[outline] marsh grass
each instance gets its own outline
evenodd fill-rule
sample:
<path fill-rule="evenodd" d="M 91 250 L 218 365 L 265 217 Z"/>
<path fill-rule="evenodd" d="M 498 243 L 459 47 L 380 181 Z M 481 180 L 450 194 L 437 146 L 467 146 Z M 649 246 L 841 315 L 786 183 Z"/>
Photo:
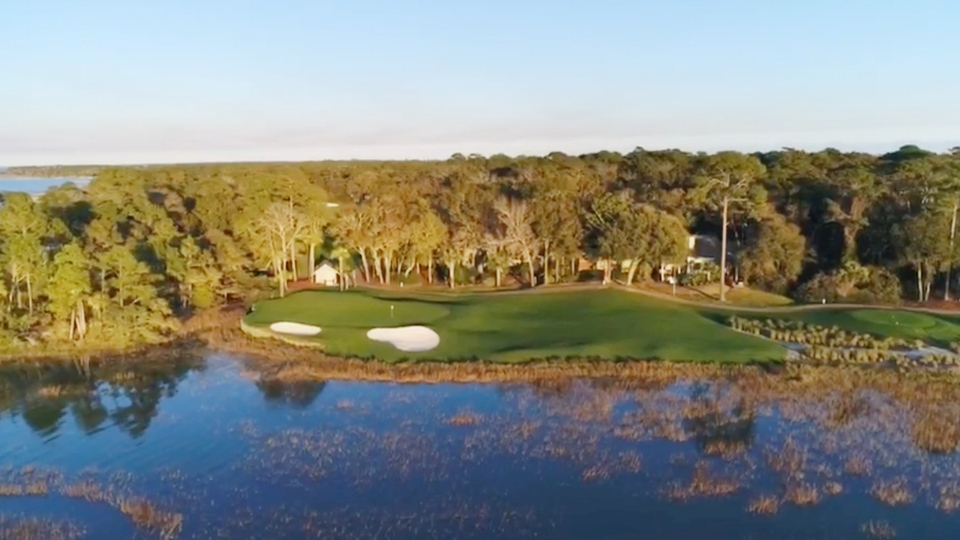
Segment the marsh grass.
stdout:
<path fill-rule="evenodd" d="M 174 538 L 182 531 L 183 518 L 181 514 L 165 511 L 158 508 L 152 503 L 146 499 L 133 497 L 120 497 L 112 501 L 112 505 L 119 509 L 121 513 L 129 517 L 138 528 L 157 533 L 162 540 L 169 540 Z"/>
<path fill-rule="evenodd" d="M 19 497 L 56 495 L 97 504 L 107 504 L 129 518 L 136 527 L 142 530 L 157 534 L 161 540 L 172 540 L 178 536 L 182 530 L 183 518 L 182 514 L 162 509 L 146 498 L 134 496 L 123 491 L 132 478 L 128 474 L 113 474 L 109 484 L 99 483 L 89 479 L 74 483 L 66 483 L 62 474 L 56 471 L 40 470 L 28 466 L 18 471 L 8 471 L 2 475 L 3 481 L 0 485 L 0 496 Z M 35 531 L 35 524 L 23 530 Z"/>
<path fill-rule="evenodd" d="M 872 472 L 873 467 L 872 462 L 869 458 L 862 454 L 857 454 L 849 457 L 844 464 L 844 471 L 848 474 L 855 476 L 869 476 Z"/>
<path fill-rule="evenodd" d="M 240 425 L 239 434 L 252 440 L 251 451 L 239 468 L 282 488 L 334 481 L 356 490 L 413 481 L 446 488 L 468 467 L 485 467 L 503 457 L 515 458 L 534 471 L 546 462 L 569 472 L 574 481 L 600 484 L 628 474 L 638 474 L 650 491 L 679 502 L 716 497 L 736 497 L 736 504 L 750 514 L 776 514 L 783 504 L 810 506 L 829 496 L 867 491 L 889 505 L 925 501 L 948 513 L 960 508 L 960 464 L 953 454 L 957 430 L 946 419 L 960 417 L 960 386 L 957 379 L 938 375 L 812 366 L 732 366 L 666 363 L 546 362 L 520 366 L 473 364 L 385 364 L 321 359 L 317 362 L 299 361 L 249 362 L 243 378 L 260 381 L 301 382 L 343 377 L 428 382 L 495 382 L 504 408 L 480 415 L 466 408 L 445 410 L 410 387 L 396 385 L 380 403 L 361 396 L 315 404 L 344 419 L 376 410 L 385 427 L 350 421 L 334 430 L 322 427 L 264 432 L 251 420 Z M 129 475 L 115 474 L 105 483 L 81 475 L 67 483 L 49 471 L 30 468 L 0 475 L 0 495 L 26 496 L 27 485 L 45 484 L 49 493 L 112 506 L 150 535 L 171 538 L 181 532 L 185 517 L 137 495 Z M 465 527 L 508 518 L 506 511 L 460 501 L 441 510 L 452 520 L 460 519 Z M 643 454 L 646 442 L 667 442 L 668 465 Z M 317 528 L 337 537 L 329 516 L 316 515 Z M 909 486 L 898 477 L 906 470 L 920 471 Z M 781 486 L 776 495 L 768 494 L 771 485 Z M 185 483 L 191 481 L 175 475 L 171 479 Z"/>
<path fill-rule="evenodd" d="M 960 425 L 955 417 L 944 417 L 937 415 L 925 415 L 914 421 L 912 432 L 912 438 L 917 447 L 929 452 L 939 454 L 947 454 L 955 452 L 960 444 Z"/>
<path fill-rule="evenodd" d="M 835 496 L 839 495 L 843 493 L 843 486 L 841 483 L 834 481 L 829 481 L 824 484 L 823 489 L 824 493 L 829 496 Z"/>
<path fill-rule="evenodd" d="M 891 480 L 882 480 L 875 483 L 871 489 L 871 494 L 880 501 L 890 506 L 900 506 L 912 503 L 914 501 L 914 497 L 905 478 L 899 478 Z"/>
<path fill-rule="evenodd" d="M 70 521 L 62 521 L 46 519 L 18 517 L 0 513 L 0 540 L 75 540 L 84 537 L 84 530 Z"/>
<path fill-rule="evenodd" d="M 753 514 L 768 515 L 776 514 L 779 510 L 780 500 L 777 496 L 766 494 L 768 495 L 760 495 L 752 499 L 748 504 L 747 511 Z"/>
<path fill-rule="evenodd" d="M 800 321 L 780 319 L 755 319 L 733 316 L 728 319 L 728 324 L 737 331 L 765 337 L 777 341 L 834 349 L 856 349 L 880 351 L 888 351 L 908 349 L 912 346 L 907 340 L 891 337 L 878 337 L 874 335 L 843 329 L 838 326 L 827 327 Z"/>
<path fill-rule="evenodd" d="M 480 415 L 467 411 L 463 411 L 451 417 L 447 422 L 450 426 L 462 427 L 477 426 L 482 422 L 482 418 Z"/>
<path fill-rule="evenodd" d="M 809 506 L 814 505 L 820 502 L 822 498 L 822 492 L 815 486 L 808 483 L 793 483 L 787 486 L 784 497 L 785 500 L 797 506 Z"/>
<path fill-rule="evenodd" d="M 937 498 L 936 507 L 940 510 L 947 513 L 953 513 L 960 509 L 960 482 L 954 481 L 940 487 L 937 494 Z"/>
<path fill-rule="evenodd" d="M 871 521 L 861 525 L 860 530 L 867 537 L 874 540 L 890 540 L 896 537 L 896 529 L 886 521 Z"/>
<path fill-rule="evenodd" d="M 670 499 L 676 501 L 685 501 L 696 498 L 715 497 L 721 497 L 733 494 L 742 487 L 742 481 L 732 476 L 719 475 L 712 471 L 710 465 L 704 461 L 700 461 L 695 466 L 693 476 L 689 484 L 673 483 L 666 488 L 665 495 Z"/>
<path fill-rule="evenodd" d="M 843 365 L 858 365 L 881 364 L 899 369 L 919 369 L 933 371 L 955 371 L 960 365 L 960 356 L 946 351 L 934 354 L 907 355 L 910 350 L 926 348 L 927 343 L 920 339 L 911 340 L 892 336 L 882 337 L 867 333 L 861 333 L 834 325 L 827 327 L 796 320 L 774 319 L 755 319 L 733 316 L 728 319 L 728 323 L 733 329 L 746 334 L 759 336 L 779 342 L 802 345 L 803 349 L 798 355 L 808 362 Z M 894 316 L 920 324 L 926 321 L 921 314 L 901 313 Z M 857 314 L 863 313 L 854 309 L 851 321 L 855 322 Z M 878 325 L 869 326 L 877 331 L 886 327 Z"/>

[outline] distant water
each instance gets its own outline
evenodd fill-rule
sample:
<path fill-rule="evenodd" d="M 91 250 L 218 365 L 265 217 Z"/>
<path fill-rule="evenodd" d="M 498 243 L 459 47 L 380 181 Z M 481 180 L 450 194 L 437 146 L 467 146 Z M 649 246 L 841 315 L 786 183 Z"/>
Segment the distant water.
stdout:
<path fill-rule="evenodd" d="M 24 192 L 32 196 L 37 196 L 41 195 L 51 188 L 60 186 L 67 183 L 73 183 L 79 187 L 83 187 L 90 183 L 92 177 L 67 177 L 45 178 L 17 177 L 0 177 L 0 192 Z"/>

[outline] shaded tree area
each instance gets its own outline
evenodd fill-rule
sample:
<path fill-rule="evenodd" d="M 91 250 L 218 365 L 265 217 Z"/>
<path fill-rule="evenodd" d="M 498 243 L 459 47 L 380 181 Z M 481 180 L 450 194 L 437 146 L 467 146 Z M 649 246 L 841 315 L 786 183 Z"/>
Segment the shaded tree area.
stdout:
<path fill-rule="evenodd" d="M 664 278 L 663 267 L 684 267 L 688 234 L 711 235 L 722 244 L 717 262 L 730 283 L 737 277 L 753 287 L 813 301 L 863 299 L 881 301 L 948 296 L 957 289 L 957 216 L 960 205 L 960 153 L 934 154 L 911 146 L 884 155 L 787 149 L 761 154 L 693 154 L 678 150 L 607 152 L 572 157 L 558 152 L 541 157 L 456 155 L 445 161 L 375 162 L 311 162 L 296 164 L 220 164 L 100 169 L 85 190 L 66 184 L 35 200 L 23 194 L 5 194 L 0 212 L 0 346 L 6 350 L 55 343 L 94 343 L 120 346 L 161 341 L 175 332 L 182 316 L 260 293 L 286 295 L 289 283 L 309 277 L 318 263 L 327 260 L 342 273 L 341 289 L 360 282 L 388 285 L 423 283 L 448 286 L 517 284 L 530 287 L 578 279 L 585 263 L 603 269 L 604 279 L 630 283 Z"/>

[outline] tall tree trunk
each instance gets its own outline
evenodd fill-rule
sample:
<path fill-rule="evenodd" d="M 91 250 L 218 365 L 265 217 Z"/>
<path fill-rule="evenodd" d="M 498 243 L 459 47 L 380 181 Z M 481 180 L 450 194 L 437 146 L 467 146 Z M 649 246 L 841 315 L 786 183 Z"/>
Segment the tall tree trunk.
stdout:
<path fill-rule="evenodd" d="M 309 275 L 308 277 L 312 282 L 314 278 L 314 274 L 316 270 L 315 261 L 315 250 L 316 244 L 310 241 L 309 248 L 309 258 L 308 263 Z"/>
<path fill-rule="evenodd" d="M 448 277 L 449 283 L 451 289 L 455 288 L 456 284 L 455 285 L 456 277 L 455 279 L 456 267 L 456 261 L 454 260 L 447 261 L 447 266 L 449 273 Z"/>
<path fill-rule="evenodd" d="M 857 255 L 856 236 L 858 232 L 856 229 L 848 226 L 844 226 L 844 253 L 843 257 L 844 261 L 857 261 Z"/>
<path fill-rule="evenodd" d="M 384 256 L 385 280 L 385 284 L 390 285 L 391 281 L 391 275 L 392 271 L 391 264 L 391 256 L 388 252 Z"/>
<path fill-rule="evenodd" d="M 433 258 L 431 257 L 428 262 L 428 284 L 432 285 L 434 276 L 434 269 Z"/>
<path fill-rule="evenodd" d="M 638 258 L 634 258 L 631 262 L 630 268 L 628 272 L 627 279 L 627 283 L 626 281 L 627 286 L 631 286 L 633 282 L 638 264 L 637 262 Z"/>
<path fill-rule="evenodd" d="M 26 278 L 27 290 L 28 310 L 30 315 L 34 314 L 33 313 L 33 304 L 32 285 L 32 281 L 29 273 Z"/>
<path fill-rule="evenodd" d="M 555 259 L 555 282 L 559 283 L 561 280 L 561 267 L 563 263 L 564 257 L 559 257 L 561 258 Z"/>
<path fill-rule="evenodd" d="M 500 288 L 501 287 L 502 277 L 502 269 L 499 267 L 497 267 L 495 273 L 495 284 L 496 288 Z"/>
<path fill-rule="evenodd" d="M 380 284 L 384 283 L 383 273 L 382 271 L 381 260 L 378 249 L 372 250 L 373 261 L 373 265 L 375 270 L 376 276 Z"/>
<path fill-rule="evenodd" d="M 920 302 L 923 302 L 924 298 L 923 297 L 923 292 L 924 288 L 923 283 L 923 273 L 921 265 L 918 264 L 917 268 L 918 290 L 918 297 Z"/>
<path fill-rule="evenodd" d="M 536 286 L 536 279 L 534 261 L 532 253 L 527 253 L 528 270 L 528 274 L 531 288 Z"/>
<path fill-rule="evenodd" d="M 727 258 L 727 253 L 728 231 L 727 232 L 728 214 L 729 198 L 725 196 L 723 200 L 722 219 L 722 235 L 721 258 L 720 281 L 720 302 L 726 302 L 726 287 L 725 282 Z"/>
<path fill-rule="evenodd" d="M 295 241 L 291 241 L 290 247 L 291 275 L 293 281 L 297 281 L 299 276 L 298 275 L 296 245 Z"/>
<path fill-rule="evenodd" d="M 338 258 L 338 268 L 339 276 L 338 274 L 339 287 L 340 291 L 344 291 L 346 288 L 346 276 L 344 272 L 344 258 L 341 254 Z"/>
<path fill-rule="evenodd" d="M 286 254 L 276 257 L 274 263 L 275 271 L 278 284 L 279 293 L 281 298 L 285 297 L 286 288 L 285 271 L 285 262 Z"/>
<path fill-rule="evenodd" d="M 543 285 L 549 285 L 550 281 L 549 272 L 550 274 L 549 257 L 550 253 L 549 248 L 550 246 L 549 241 L 544 241 L 544 251 L 543 260 L 544 278 Z"/>
<path fill-rule="evenodd" d="M 360 252 L 364 280 L 370 283 L 371 279 L 369 268 L 368 258 L 367 257 L 365 248 L 359 248 L 359 254 Z"/>
<path fill-rule="evenodd" d="M 77 311 L 78 313 L 78 334 L 81 341 L 83 340 L 87 331 L 86 323 L 85 310 L 84 304 L 82 299 L 78 301 Z"/>
<path fill-rule="evenodd" d="M 946 272 L 945 285 L 944 300 L 950 300 L 950 291 L 951 269 L 953 264 L 955 235 L 956 234 L 957 218 L 958 210 L 960 210 L 960 203 L 955 202 L 952 213 L 949 249 L 949 258 L 950 262 L 947 265 Z"/>

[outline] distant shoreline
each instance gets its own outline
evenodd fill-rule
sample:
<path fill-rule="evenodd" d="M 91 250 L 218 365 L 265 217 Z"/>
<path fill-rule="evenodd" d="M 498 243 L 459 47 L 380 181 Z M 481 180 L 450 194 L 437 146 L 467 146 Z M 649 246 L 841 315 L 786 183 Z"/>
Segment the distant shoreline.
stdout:
<path fill-rule="evenodd" d="M 66 180 L 87 180 L 92 179 L 92 176 L 25 176 L 13 174 L 0 173 L 0 181 L 8 180 L 27 181 L 34 181 L 57 180 L 61 179 Z"/>

